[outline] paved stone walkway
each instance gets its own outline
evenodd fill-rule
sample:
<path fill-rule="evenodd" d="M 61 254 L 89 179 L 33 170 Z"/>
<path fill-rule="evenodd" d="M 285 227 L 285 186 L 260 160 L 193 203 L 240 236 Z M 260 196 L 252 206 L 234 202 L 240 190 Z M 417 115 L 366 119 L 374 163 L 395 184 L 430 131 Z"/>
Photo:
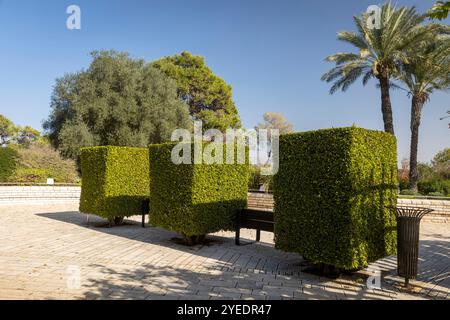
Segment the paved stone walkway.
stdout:
<path fill-rule="evenodd" d="M 222 232 L 211 236 L 212 242 L 209 246 L 184 247 L 176 242 L 174 233 L 153 227 L 141 228 L 137 219 L 128 221 L 127 225 L 111 228 L 103 227 L 104 220 L 91 216 L 89 226 L 86 225 L 85 216 L 77 212 L 77 204 L 60 204 L 56 205 L 33 205 L 0 206 L 0 299 L 450 299 L 450 224 L 423 224 L 421 232 L 420 275 L 413 283 L 416 287 L 416 293 L 400 292 L 396 285 L 403 280 L 395 276 L 396 261 L 394 257 L 385 258 L 371 265 L 369 269 L 335 279 L 328 279 L 305 272 L 309 265 L 298 255 L 281 252 L 273 248 L 272 234 L 262 232 L 262 243 L 240 246 L 234 246 L 234 233 Z M 366 280 L 375 266 L 382 270 L 381 289 L 367 289 Z M 247 230 L 242 236 L 252 240 L 254 232 Z"/>

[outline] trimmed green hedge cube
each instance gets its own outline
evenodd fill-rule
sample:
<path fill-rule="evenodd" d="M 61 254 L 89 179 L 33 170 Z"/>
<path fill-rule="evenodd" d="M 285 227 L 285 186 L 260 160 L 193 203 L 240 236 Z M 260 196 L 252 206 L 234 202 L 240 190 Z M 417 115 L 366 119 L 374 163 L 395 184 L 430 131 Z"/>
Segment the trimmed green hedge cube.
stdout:
<path fill-rule="evenodd" d="M 175 143 L 162 144 L 150 146 L 150 194 L 150 223 L 180 233 L 186 237 L 201 236 L 221 230 L 232 230 L 235 225 L 236 212 L 246 207 L 247 203 L 248 178 L 249 168 L 248 164 L 174 164 L 171 160 L 171 153 Z"/>
<path fill-rule="evenodd" d="M 0 182 L 7 182 L 9 178 L 13 175 L 16 169 L 19 156 L 19 155 L 16 149 L 9 147 L 2 147 L 0 144 Z"/>
<path fill-rule="evenodd" d="M 82 188 L 81 192 L 80 207 L 81 212 L 94 214 L 111 220 L 117 217 L 126 217 L 146 213 L 148 205 L 149 191 L 149 168 L 148 149 L 144 148 L 105 146 L 96 147 L 82 148 L 81 153 Z"/>
<path fill-rule="evenodd" d="M 368 263 L 396 252 L 396 221 L 394 213 L 385 207 L 396 204 L 397 190 L 397 169 L 396 140 L 394 136 L 384 132 L 374 131 L 353 127 L 346 128 L 328 129 L 280 136 L 280 163 L 279 170 L 274 180 L 274 193 L 275 207 L 274 214 L 276 247 L 282 250 L 296 252 L 315 262 L 350 270 L 365 267 Z"/>

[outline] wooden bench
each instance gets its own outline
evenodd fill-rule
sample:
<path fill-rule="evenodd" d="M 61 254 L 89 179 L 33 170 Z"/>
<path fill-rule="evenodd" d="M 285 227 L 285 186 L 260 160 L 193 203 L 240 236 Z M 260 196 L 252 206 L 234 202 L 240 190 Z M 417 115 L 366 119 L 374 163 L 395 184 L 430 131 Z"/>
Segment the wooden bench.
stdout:
<path fill-rule="evenodd" d="M 240 245 L 240 228 L 257 229 L 256 238 L 256 242 L 260 242 L 260 232 L 261 230 L 270 232 L 274 232 L 274 224 L 273 213 L 272 211 L 268 211 L 252 209 L 242 209 L 238 214 L 236 223 L 236 227 L 235 244 Z"/>

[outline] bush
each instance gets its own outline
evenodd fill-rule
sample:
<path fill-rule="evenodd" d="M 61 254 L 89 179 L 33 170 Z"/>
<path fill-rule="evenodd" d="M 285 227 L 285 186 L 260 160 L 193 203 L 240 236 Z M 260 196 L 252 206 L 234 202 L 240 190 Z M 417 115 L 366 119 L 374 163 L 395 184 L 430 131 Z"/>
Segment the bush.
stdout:
<path fill-rule="evenodd" d="M 249 190 L 260 190 L 261 187 L 263 187 L 264 191 L 272 192 L 273 190 L 273 176 L 271 175 L 262 175 L 261 172 L 261 167 L 251 166 L 250 165 L 249 180 L 248 186 Z"/>
<path fill-rule="evenodd" d="M 0 182 L 5 182 L 9 181 L 10 176 L 14 174 L 17 164 L 18 153 L 15 149 L 8 147 L 1 147 L 0 145 Z"/>
<path fill-rule="evenodd" d="M 253 166 L 250 166 L 249 171 L 249 175 L 248 186 L 249 190 L 259 190 L 259 189 L 261 185 L 259 170 L 259 169 Z"/>
<path fill-rule="evenodd" d="M 441 183 L 441 188 L 442 188 L 440 192 L 444 194 L 445 195 L 450 196 L 450 180 L 442 180 Z"/>
<path fill-rule="evenodd" d="M 407 179 L 405 180 L 399 180 L 399 188 L 401 191 L 409 189 L 410 187 L 409 181 Z"/>
<path fill-rule="evenodd" d="M 418 189 L 420 193 L 424 195 L 428 195 L 431 193 L 441 193 L 445 195 L 449 195 L 450 193 L 450 180 L 426 180 L 424 181 L 419 181 L 418 184 Z"/>
<path fill-rule="evenodd" d="M 236 212 L 241 209 L 246 207 L 247 201 L 247 190 L 249 166 L 244 164 L 174 164 L 171 160 L 171 153 L 174 143 L 150 146 L 150 194 L 150 222 L 154 225 L 178 232 L 185 236 L 186 240 L 195 242 L 196 237 L 202 238 L 206 234 L 222 230 L 233 230 L 235 223 Z"/>
<path fill-rule="evenodd" d="M 149 195 L 149 172 L 148 149 L 143 148 L 119 147 L 106 146 L 102 147 L 97 147 L 81 148 L 82 187 L 80 203 L 80 211 L 86 213 L 91 213 L 106 218 L 111 222 L 115 219 L 117 223 L 124 217 L 146 213 L 146 205 Z"/>
<path fill-rule="evenodd" d="M 19 167 L 11 177 L 9 182 L 28 183 L 42 183 L 46 182 L 48 178 L 52 176 L 49 171 L 50 170 L 35 168 L 31 168 Z"/>
<path fill-rule="evenodd" d="M 418 189 L 421 194 L 426 195 L 429 193 L 434 192 L 438 192 L 439 188 L 439 184 L 436 180 L 434 181 L 424 180 L 426 181 L 419 181 L 418 184 Z"/>
<path fill-rule="evenodd" d="M 18 156 L 17 163 L 17 167 L 13 175 L 10 176 L 9 181 L 12 182 L 20 182 L 43 183 L 47 182 L 47 178 L 53 178 L 56 183 L 77 183 L 79 180 L 75 162 L 72 160 L 62 159 L 58 152 L 55 150 L 48 144 L 40 142 L 35 142 L 26 147 L 21 146 L 17 146 L 17 152 Z"/>
<path fill-rule="evenodd" d="M 396 137 L 386 133 L 351 127 L 314 131 L 280 136 L 280 162 L 279 171 L 274 179 L 275 221 L 275 242 L 277 248 L 302 254 L 306 258 L 314 262 L 349 270 L 360 268 L 373 261 L 396 252 L 396 215 L 385 207 L 396 204 L 397 182 Z"/>
<path fill-rule="evenodd" d="M 411 189 L 405 189 L 400 191 L 400 195 L 421 195 L 419 194 L 413 190 Z"/>
<path fill-rule="evenodd" d="M 428 194 L 428 196 L 437 197 L 441 197 L 446 196 L 442 193 L 438 192 L 432 192 Z"/>

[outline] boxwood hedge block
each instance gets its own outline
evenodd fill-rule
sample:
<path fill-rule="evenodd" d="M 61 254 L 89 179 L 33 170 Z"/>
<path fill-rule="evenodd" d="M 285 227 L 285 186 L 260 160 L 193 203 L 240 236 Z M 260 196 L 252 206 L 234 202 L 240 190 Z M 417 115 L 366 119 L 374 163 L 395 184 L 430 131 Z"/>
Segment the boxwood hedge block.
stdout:
<path fill-rule="evenodd" d="M 149 195 L 149 169 L 148 148 L 141 148 L 106 146 L 97 147 L 81 148 L 81 155 L 82 187 L 81 193 L 80 206 L 80 212 L 95 214 L 105 218 L 112 219 L 116 217 L 126 217 L 145 213 Z"/>
<path fill-rule="evenodd" d="M 150 223 L 182 234 L 187 237 L 199 236 L 222 230 L 230 230 L 234 228 L 236 213 L 247 206 L 247 191 L 249 166 L 245 164 L 174 164 L 171 160 L 171 153 L 174 143 L 163 144 L 150 146 L 150 194 Z"/>
<path fill-rule="evenodd" d="M 283 250 L 297 252 L 314 262 L 335 266 L 342 269 L 355 269 L 363 267 L 373 261 L 396 252 L 396 222 L 394 214 L 385 206 L 396 204 L 397 188 L 397 162 L 395 137 L 387 133 L 351 127 L 315 131 L 285 135 L 280 137 L 280 164 L 278 173 L 274 180 L 274 193 L 275 207 L 274 211 L 276 247 Z"/>
<path fill-rule="evenodd" d="M 7 182 L 9 178 L 13 175 L 16 169 L 19 156 L 19 155 L 16 149 L 9 147 L 4 147 L 0 146 L 0 182 Z"/>

